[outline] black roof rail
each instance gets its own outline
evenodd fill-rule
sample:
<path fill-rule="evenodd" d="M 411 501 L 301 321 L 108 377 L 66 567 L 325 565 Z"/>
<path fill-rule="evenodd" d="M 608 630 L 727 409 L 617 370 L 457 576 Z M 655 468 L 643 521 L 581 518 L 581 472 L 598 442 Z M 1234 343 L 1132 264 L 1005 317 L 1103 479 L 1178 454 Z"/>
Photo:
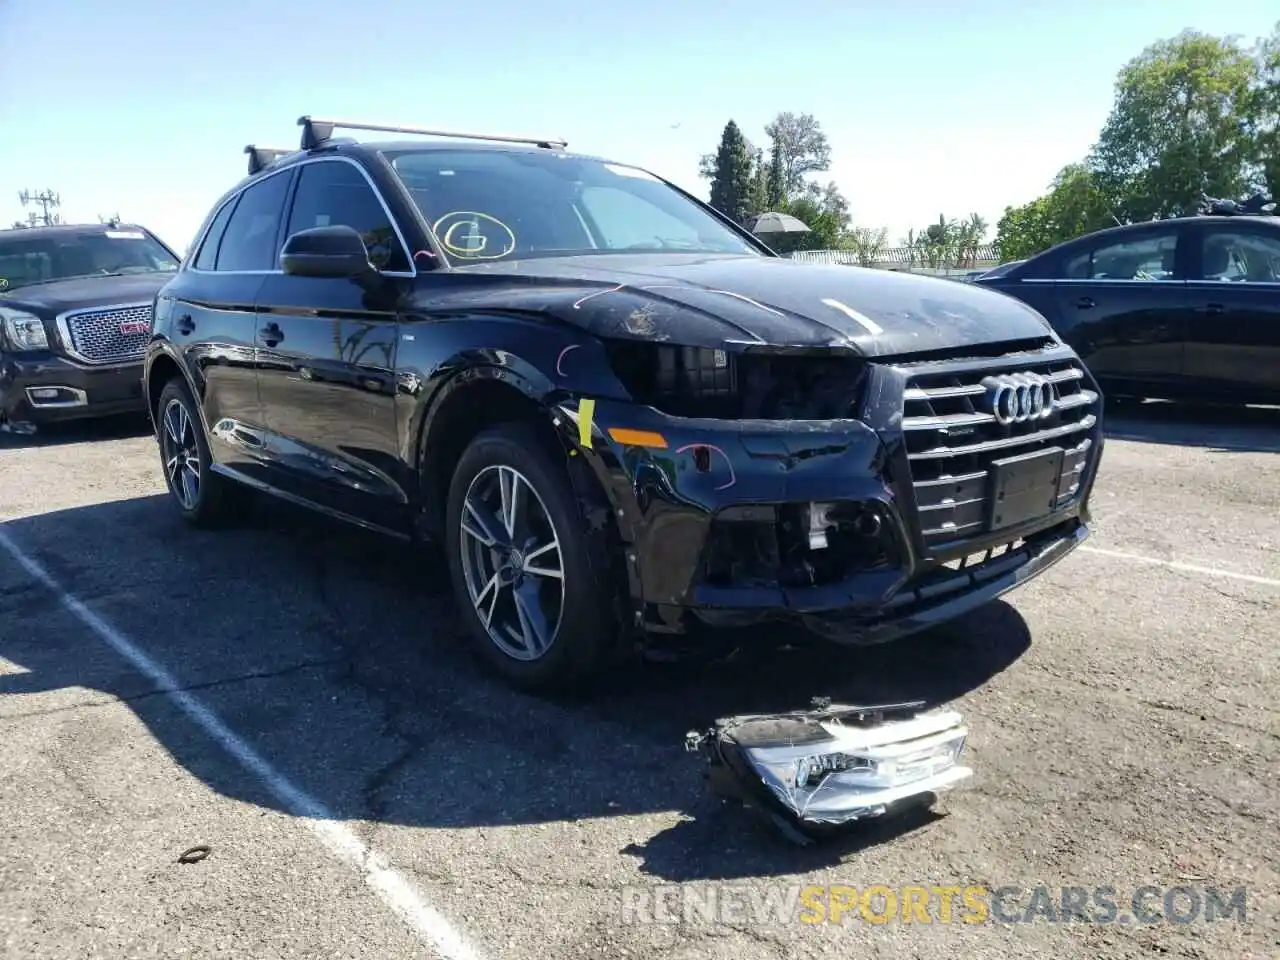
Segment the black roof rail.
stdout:
<path fill-rule="evenodd" d="M 248 172 L 250 176 L 255 175 L 282 157 L 293 154 L 299 151 L 288 149 L 259 147 L 252 145 L 247 145 L 244 149 L 244 153 L 249 155 Z"/>
<path fill-rule="evenodd" d="M 298 119 L 298 125 L 303 127 L 301 146 L 302 150 L 311 150 L 330 140 L 336 128 L 452 138 L 528 144 L 547 149 L 567 147 L 567 141 L 557 138 L 546 138 L 452 131 L 327 119 L 320 119 L 304 116 Z"/>

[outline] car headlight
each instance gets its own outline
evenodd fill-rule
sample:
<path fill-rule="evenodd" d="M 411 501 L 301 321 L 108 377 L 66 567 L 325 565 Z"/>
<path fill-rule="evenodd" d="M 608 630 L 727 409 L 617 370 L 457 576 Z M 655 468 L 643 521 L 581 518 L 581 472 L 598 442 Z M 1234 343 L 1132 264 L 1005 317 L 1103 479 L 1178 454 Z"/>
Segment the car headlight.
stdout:
<path fill-rule="evenodd" d="M 900 803 L 940 793 L 973 774 L 958 763 L 968 733 L 958 712 L 918 713 L 919 703 L 876 707 L 822 706 L 816 710 L 769 716 L 760 715 L 729 718 L 704 734 L 691 734 L 687 745 L 703 749 L 710 763 L 712 787 L 721 797 L 736 799 L 768 815 L 792 836 L 805 839 L 854 821 L 883 815 Z"/>
<path fill-rule="evenodd" d="M 6 340 L 11 349 L 15 351 L 28 351 L 48 349 L 49 345 L 43 321 L 31 313 L 0 307 L 0 320 Z"/>
<path fill-rule="evenodd" d="M 774 352 L 763 350 L 744 351 L 627 340 L 606 341 L 606 353 L 615 376 L 633 399 L 673 416 L 699 418 L 793 420 L 856 419 L 865 387 L 867 364 L 859 356 L 827 350 Z"/>

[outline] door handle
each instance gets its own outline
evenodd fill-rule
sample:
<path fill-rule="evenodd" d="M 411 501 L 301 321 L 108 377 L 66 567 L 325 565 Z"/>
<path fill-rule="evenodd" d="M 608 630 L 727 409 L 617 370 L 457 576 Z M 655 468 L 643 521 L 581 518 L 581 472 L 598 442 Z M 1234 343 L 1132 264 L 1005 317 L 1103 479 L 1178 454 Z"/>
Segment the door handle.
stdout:
<path fill-rule="evenodd" d="M 1096 301 L 1090 297 L 1085 296 L 1079 298 L 1074 301 L 1074 305 L 1079 309 L 1089 309 L 1096 306 Z"/>
<path fill-rule="evenodd" d="M 259 335 L 265 345 L 269 347 L 274 347 L 284 339 L 284 334 L 281 328 L 275 323 L 270 323 L 259 331 Z"/>
<path fill-rule="evenodd" d="M 1203 311 L 1208 314 L 1220 314 L 1225 313 L 1225 305 L 1218 303 L 1209 303 L 1203 309 Z"/>
<path fill-rule="evenodd" d="M 195 323 L 190 314 L 184 314 L 178 318 L 175 326 L 178 333 L 185 336 L 191 334 L 195 328 Z"/>

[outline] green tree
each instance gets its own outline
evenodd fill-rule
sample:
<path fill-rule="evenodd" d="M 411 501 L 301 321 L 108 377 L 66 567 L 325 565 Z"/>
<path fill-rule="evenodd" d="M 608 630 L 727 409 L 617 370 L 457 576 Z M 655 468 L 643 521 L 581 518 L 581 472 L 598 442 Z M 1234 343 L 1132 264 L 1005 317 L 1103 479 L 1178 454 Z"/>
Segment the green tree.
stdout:
<path fill-rule="evenodd" d="M 803 193 L 806 179 L 809 174 L 826 171 L 830 168 L 831 154 L 830 145 L 820 124 L 812 114 L 781 112 L 764 128 L 773 143 L 775 176 L 779 178 L 781 189 L 777 195 L 784 201 Z"/>
<path fill-rule="evenodd" d="M 756 149 L 754 157 L 749 207 L 746 215 L 751 216 L 767 211 L 769 207 L 769 190 L 768 186 L 769 172 L 769 166 L 764 157 L 763 149 Z"/>
<path fill-rule="evenodd" d="M 774 139 L 772 145 L 772 153 L 767 174 L 767 206 L 775 208 L 781 206 L 786 201 L 786 194 L 783 183 L 782 158 L 782 146 L 780 140 Z"/>
<path fill-rule="evenodd" d="M 1067 166 L 1056 176 L 1045 195 L 1019 207 L 1007 207 L 997 226 L 996 245 L 1001 260 L 1022 259 L 1043 251 L 1054 245 L 1087 233 L 1117 224 L 1118 220 L 1112 211 L 1112 202 L 1102 187 L 1099 176 L 1081 162 Z"/>
<path fill-rule="evenodd" d="M 1273 199 L 1280 199 L 1280 22 L 1269 36 L 1259 41 L 1254 50 L 1256 75 L 1252 95 L 1250 125 L 1255 144 L 1255 155 L 1257 162 L 1257 178 Z"/>
<path fill-rule="evenodd" d="M 1154 43 L 1121 69 L 1116 84 L 1116 99 L 1089 160 L 1102 190 L 1113 198 L 1127 220 L 1136 221 L 1191 212 L 1204 194 L 1236 198 L 1249 188 L 1257 149 L 1252 120 L 1257 104 L 1258 60 L 1234 40 L 1187 30 L 1176 37 Z"/>
<path fill-rule="evenodd" d="M 752 163 L 748 145 L 737 124 L 731 119 L 724 128 L 712 178 L 710 202 L 713 207 L 740 223 L 748 214 L 752 184 Z"/>

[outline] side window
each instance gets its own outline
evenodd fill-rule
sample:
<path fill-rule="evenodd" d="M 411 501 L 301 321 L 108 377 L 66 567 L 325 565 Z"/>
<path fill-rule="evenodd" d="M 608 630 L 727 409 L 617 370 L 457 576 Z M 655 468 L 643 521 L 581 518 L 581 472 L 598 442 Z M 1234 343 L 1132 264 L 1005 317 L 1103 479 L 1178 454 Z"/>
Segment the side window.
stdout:
<path fill-rule="evenodd" d="M 277 232 L 285 201 L 290 177 L 287 172 L 273 175 L 246 189 L 242 194 L 225 228 L 217 256 L 216 267 L 217 271 L 264 271 L 277 269 L 278 251 L 276 244 Z"/>
<path fill-rule="evenodd" d="M 350 226 L 361 234 L 369 253 L 370 262 L 379 270 L 406 272 L 411 270 L 407 254 L 397 236 L 384 208 L 362 173 L 351 164 L 341 161 L 325 161 L 302 166 L 286 235 L 310 228 L 333 225 Z"/>
<path fill-rule="evenodd" d="M 193 264 L 196 269 L 209 271 L 214 269 L 220 242 L 226 229 L 227 224 L 237 203 L 238 198 L 233 198 L 220 209 L 212 222 Z"/>
<path fill-rule="evenodd" d="M 1204 239 L 1202 266 L 1203 279 L 1207 281 L 1273 283 L 1280 281 L 1280 230 L 1272 236 L 1259 231 L 1217 228 L 1207 232 Z"/>
<path fill-rule="evenodd" d="M 634 194 L 610 187 L 587 187 L 581 191 L 581 203 L 594 223 L 604 246 L 609 249 L 621 249 L 632 246 L 658 248 L 669 242 L 699 244 L 699 236 L 694 228 Z"/>
<path fill-rule="evenodd" d="M 1178 235 L 1176 229 L 1166 232 L 1148 233 L 1139 238 L 1098 246 L 1069 258 L 1064 265 L 1063 276 L 1069 279 L 1102 279 L 1159 281 L 1174 279 L 1175 257 Z"/>

